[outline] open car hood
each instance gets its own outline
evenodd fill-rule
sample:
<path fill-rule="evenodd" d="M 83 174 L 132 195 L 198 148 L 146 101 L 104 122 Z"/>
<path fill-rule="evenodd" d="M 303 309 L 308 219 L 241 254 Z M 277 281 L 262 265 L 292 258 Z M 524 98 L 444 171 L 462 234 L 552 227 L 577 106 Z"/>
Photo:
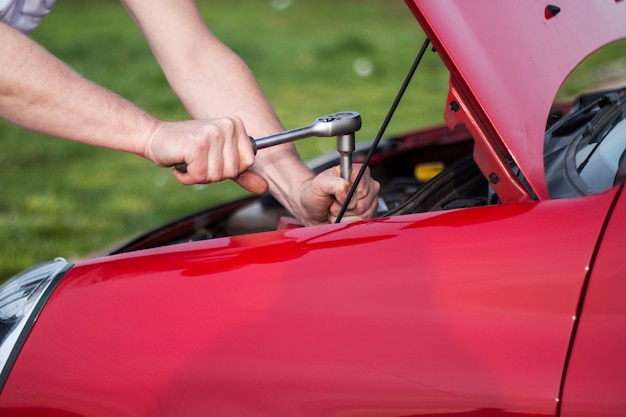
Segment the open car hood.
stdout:
<path fill-rule="evenodd" d="M 529 0 L 502 3 L 498 0 L 405 0 L 450 71 L 450 90 L 446 111 L 446 121 L 450 127 L 465 122 L 475 140 L 474 159 L 503 202 L 517 202 L 548 198 L 543 161 L 544 133 L 549 113 L 557 92 L 569 73 L 587 56 L 604 45 L 626 37 L 626 0 L 558 0 L 552 4 L 545 1 Z M 515 165 L 520 170 L 527 186 L 513 173 Z"/>

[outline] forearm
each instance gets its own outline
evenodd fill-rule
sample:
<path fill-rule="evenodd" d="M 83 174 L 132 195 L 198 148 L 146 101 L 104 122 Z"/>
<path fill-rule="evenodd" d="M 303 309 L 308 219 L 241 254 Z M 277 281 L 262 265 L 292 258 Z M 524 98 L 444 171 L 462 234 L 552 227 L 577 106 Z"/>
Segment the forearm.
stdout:
<path fill-rule="evenodd" d="M 221 44 L 212 43 L 211 48 L 177 60 L 175 64 L 163 64 L 164 69 L 173 88 L 192 116 L 197 119 L 219 117 L 234 115 L 242 119 L 249 135 L 257 138 L 277 133 L 283 130 L 278 118 L 247 66 L 241 59 Z M 258 151 L 256 161 L 251 169 L 259 174 L 269 182 L 270 192 L 284 204 L 288 203 L 289 196 L 297 195 L 297 189 L 305 180 L 314 177 L 309 169 L 301 162 L 293 145 L 287 144 Z M 299 210 L 290 202 L 291 210 Z M 180 62 L 188 62 L 181 66 Z"/>
<path fill-rule="evenodd" d="M 179 77 L 172 84 L 177 93 L 185 103 L 188 110 L 194 118 L 213 117 L 217 115 L 224 116 L 230 114 L 235 115 L 242 119 L 249 135 L 257 138 L 277 133 L 283 130 L 278 118 L 246 66 L 237 57 L 227 52 L 222 55 L 221 62 L 232 60 L 228 65 L 227 69 L 213 70 L 214 77 L 206 78 L 199 78 L 200 73 L 209 74 L 211 70 L 199 71 L 198 77 Z M 298 217 L 301 210 L 300 201 L 293 198 L 300 194 L 299 189 L 305 181 L 313 178 L 313 174 L 301 161 L 293 145 L 286 144 L 258 150 L 256 161 L 251 170 L 265 178 L 269 185 L 269 191 Z M 199 63 L 189 67 L 197 69 L 206 68 L 211 65 L 207 56 L 207 63 Z M 206 99 L 208 97 L 215 97 L 217 93 L 219 100 Z M 226 91 L 225 86 L 237 86 Z"/>
<path fill-rule="evenodd" d="M 0 23 L 0 36 L 3 54 L 0 59 L 0 117 L 28 129 L 71 140 L 145 156 L 145 142 L 158 121 L 129 102 L 85 79 L 27 37 L 5 25 Z"/>
<path fill-rule="evenodd" d="M 154 0 L 149 3 L 142 0 L 124 0 L 123 2 L 143 32 L 170 84 L 190 114 L 197 119 L 236 116 L 243 120 L 247 133 L 253 137 L 262 137 L 282 131 L 282 127 L 274 111 L 245 63 L 210 32 L 198 12 L 192 0 Z M 299 201 L 292 197 L 299 195 L 299 189 L 305 181 L 311 179 L 313 175 L 298 157 L 294 147 L 290 144 L 259 150 L 255 163 L 251 169 L 267 180 L 272 194 L 297 215 L 301 209 Z"/>

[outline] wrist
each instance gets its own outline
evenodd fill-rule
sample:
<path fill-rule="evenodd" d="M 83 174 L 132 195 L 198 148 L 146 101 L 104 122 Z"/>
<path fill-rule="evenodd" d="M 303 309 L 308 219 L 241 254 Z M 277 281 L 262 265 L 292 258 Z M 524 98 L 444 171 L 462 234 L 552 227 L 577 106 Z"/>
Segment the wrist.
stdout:
<path fill-rule="evenodd" d="M 155 137 L 157 136 L 159 128 L 162 122 L 159 120 L 154 118 L 151 121 L 140 135 L 139 143 L 144 144 L 138 148 L 137 154 L 155 163 L 156 161 L 153 147 L 154 145 Z"/>
<path fill-rule="evenodd" d="M 252 168 L 253 171 L 266 179 L 269 185 L 269 191 L 275 198 L 299 220 L 308 224 L 309 213 L 306 207 L 306 203 L 302 200 L 305 195 L 305 191 L 310 188 L 314 177 L 313 172 L 300 160 L 292 144 L 285 144 L 265 149 L 259 150 L 255 163 Z"/>

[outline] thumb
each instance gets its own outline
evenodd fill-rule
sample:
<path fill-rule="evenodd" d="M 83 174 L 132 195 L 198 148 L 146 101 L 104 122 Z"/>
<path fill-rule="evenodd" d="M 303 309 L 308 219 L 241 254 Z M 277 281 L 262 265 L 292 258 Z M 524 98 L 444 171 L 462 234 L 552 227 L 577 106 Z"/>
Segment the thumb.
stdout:
<path fill-rule="evenodd" d="M 258 194 L 262 194 L 266 192 L 269 187 L 267 181 L 257 174 L 251 171 L 246 171 L 234 178 L 235 182 L 245 189 L 253 193 Z"/>

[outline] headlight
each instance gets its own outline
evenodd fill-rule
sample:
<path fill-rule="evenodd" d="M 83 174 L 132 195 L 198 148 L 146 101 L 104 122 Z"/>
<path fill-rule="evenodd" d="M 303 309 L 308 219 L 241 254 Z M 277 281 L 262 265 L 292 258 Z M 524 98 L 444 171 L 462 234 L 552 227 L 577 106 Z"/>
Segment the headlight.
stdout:
<path fill-rule="evenodd" d="M 0 287 L 0 392 L 4 385 L 11 367 L 37 317 L 57 283 L 72 264 L 64 260 L 60 259 L 38 265 L 15 276 Z"/>

